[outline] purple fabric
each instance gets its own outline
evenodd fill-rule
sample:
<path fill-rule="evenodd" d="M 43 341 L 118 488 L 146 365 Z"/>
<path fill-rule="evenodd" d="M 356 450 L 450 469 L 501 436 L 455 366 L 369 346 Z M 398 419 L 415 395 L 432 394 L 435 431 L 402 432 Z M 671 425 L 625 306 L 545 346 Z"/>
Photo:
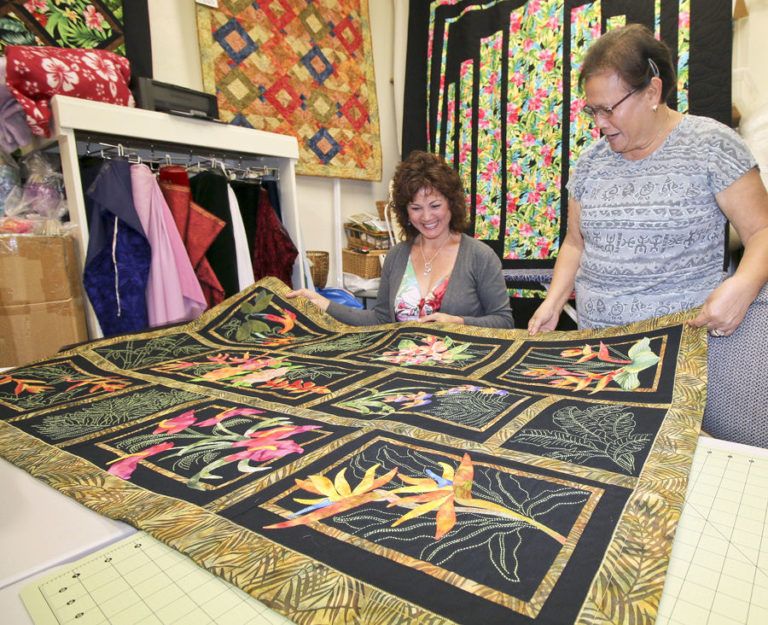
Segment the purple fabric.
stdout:
<path fill-rule="evenodd" d="M 108 336 L 144 330 L 148 327 L 146 292 L 151 255 L 151 250 L 134 206 L 131 187 L 130 162 L 119 160 L 108 160 L 103 162 L 92 183 L 88 184 L 88 178 L 92 178 L 92 172 L 82 172 L 85 186 L 86 209 L 89 215 L 89 240 L 83 279 L 85 288 L 104 335 Z"/>
<path fill-rule="evenodd" d="M 6 57 L 0 57 L 0 150 L 10 153 L 32 141 L 32 134 L 26 122 L 24 110 L 8 89 L 6 83 Z"/>

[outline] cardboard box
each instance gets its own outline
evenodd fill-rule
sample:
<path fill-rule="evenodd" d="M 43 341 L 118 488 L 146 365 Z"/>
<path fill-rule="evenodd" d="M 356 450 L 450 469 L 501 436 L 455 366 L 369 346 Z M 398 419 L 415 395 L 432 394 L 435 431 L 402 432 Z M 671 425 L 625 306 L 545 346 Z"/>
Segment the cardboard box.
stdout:
<path fill-rule="evenodd" d="M 62 347 L 87 340 L 88 336 L 85 322 L 79 266 L 73 237 L 63 236 L 15 235 L 0 235 L 0 367 L 16 366 L 51 356 Z"/>

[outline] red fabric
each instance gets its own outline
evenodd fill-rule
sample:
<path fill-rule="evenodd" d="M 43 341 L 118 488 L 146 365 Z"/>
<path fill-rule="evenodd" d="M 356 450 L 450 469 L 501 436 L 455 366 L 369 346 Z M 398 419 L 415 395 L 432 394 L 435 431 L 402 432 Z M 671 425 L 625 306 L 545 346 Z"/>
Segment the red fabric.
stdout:
<path fill-rule="evenodd" d="M 9 45 L 4 48 L 7 59 L 7 87 L 25 111 L 27 123 L 34 135 L 50 136 L 50 98 L 56 94 L 134 107 L 134 100 L 128 86 L 130 79 L 130 66 L 127 59 L 105 50 L 95 49 L 90 50 L 39 46 L 23 46 Z"/>
<path fill-rule="evenodd" d="M 170 166 L 160 168 L 159 181 L 160 187 L 172 214 L 209 307 L 217 304 L 225 299 L 225 292 L 205 255 L 213 241 L 224 227 L 225 223 L 192 201 L 188 176 L 184 167 Z"/>
<path fill-rule="evenodd" d="M 275 276 L 288 285 L 292 285 L 292 270 L 298 252 L 269 200 L 269 193 L 262 188 L 259 195 L 259 203 L 257 212 L 256 238 L 252 257 L 255 282 L 266 276 Z"/>

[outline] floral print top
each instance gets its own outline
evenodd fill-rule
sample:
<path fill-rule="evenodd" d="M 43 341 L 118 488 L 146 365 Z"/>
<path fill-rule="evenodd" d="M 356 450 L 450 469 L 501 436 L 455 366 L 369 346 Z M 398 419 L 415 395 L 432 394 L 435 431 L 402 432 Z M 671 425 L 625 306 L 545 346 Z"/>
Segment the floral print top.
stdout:
<path fill-rule="evenodd" d="M 395 318 L 399 321 L 417 321 L 422 317 L 439 311 L 441 304 L 449 283 L 449 276 L 446 276 L 441 280 L 428 292 L 426 296 L 422 297 L 412 261 L 410 257 L 395 299 Z"/>

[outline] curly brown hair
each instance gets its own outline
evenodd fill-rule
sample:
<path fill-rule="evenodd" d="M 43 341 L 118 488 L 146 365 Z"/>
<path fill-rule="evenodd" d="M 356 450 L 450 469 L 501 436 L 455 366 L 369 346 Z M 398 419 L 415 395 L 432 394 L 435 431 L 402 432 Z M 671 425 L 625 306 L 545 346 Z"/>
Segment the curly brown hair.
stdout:
<path fill-rule="evenodd" d="M 451 215 L 449 227 L 452 232 L 464 232 L 467 227 L 467 217 L 466 198 L 460 175 L 439 155 L 423 151 L 414 151 L 396 167 L 392 183 L 392 209 L 399 225 L 407 240 L 412 240 L 418 234 L 418 230 L 410 224 L 407 208 L 417 193 L 423 189 L 429 191 L 438 191 L 446 197 Z"/>

